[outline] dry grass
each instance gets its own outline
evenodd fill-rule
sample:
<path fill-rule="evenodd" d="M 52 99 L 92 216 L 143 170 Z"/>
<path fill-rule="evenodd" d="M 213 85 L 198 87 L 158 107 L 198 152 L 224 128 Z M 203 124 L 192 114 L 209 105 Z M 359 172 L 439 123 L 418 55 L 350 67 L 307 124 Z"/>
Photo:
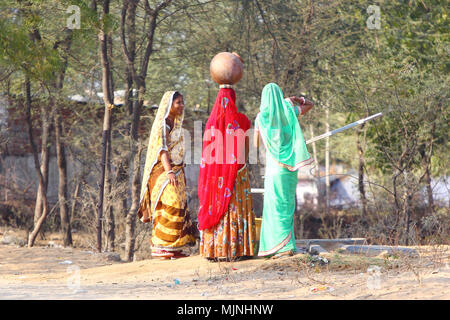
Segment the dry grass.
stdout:
<path fill-rule="evenodd" d="M 321 258 L 326 258 L 328 263 L 318 260 L 317 256 L 313 256 L 306 254 L 296 255 L 292 257 L 282 259 L 275 262 L 269 263 L 263 266 L 263 270 L 296 271 L 306 271 L 315 273 L 341 271 L 365 272 L 369 267 L 375 265 L 387 270 L 398 268 L 401 266 L 401 261 L 392 257 L 380 258 L 382 257 L 371 257 L 362 255 L 342 254 L 337 252 L 321 256 Z"/>

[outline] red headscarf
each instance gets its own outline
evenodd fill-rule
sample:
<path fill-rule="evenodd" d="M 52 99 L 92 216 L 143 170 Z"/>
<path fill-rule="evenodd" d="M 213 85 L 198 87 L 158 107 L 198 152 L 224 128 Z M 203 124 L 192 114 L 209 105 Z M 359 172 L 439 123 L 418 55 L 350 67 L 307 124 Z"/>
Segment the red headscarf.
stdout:
<path fill-rule="evenodd" d="M 215 226 L 220 220 L 228 208 L 237 175 L 237 171 L 242 167 L 245 162 L 245 131 L 250 128 L 250 122 L 245 115 L 237 112 L 237 108 L 235 104 L 236 96 L 234 89 L 230 88 L 221 88 L 218 94 L 211 114 L 206 124 L 203 140 L 203 145 L 202 158 L 200 166 L 198 189 L 198 195 L 200 202 L 200 206 L 198 215 L 199 229 L 201 230 L 208 229 Z"/>

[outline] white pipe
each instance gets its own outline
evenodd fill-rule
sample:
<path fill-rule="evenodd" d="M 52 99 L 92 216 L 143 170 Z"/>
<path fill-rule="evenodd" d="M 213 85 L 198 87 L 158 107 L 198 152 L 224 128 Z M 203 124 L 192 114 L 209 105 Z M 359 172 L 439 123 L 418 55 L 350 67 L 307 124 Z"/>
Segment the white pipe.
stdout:
<path fill-rule="evenodd" d="M 311 143 L 335 134 L 354 127 L 368 121 L 381 116 L 383 115 L 380 111 L 380 113 L 375 114 L 366 118 L 362 119 L 347 125 L 337 129 L 330 131 L 306 141 L 306 145 Z"/>

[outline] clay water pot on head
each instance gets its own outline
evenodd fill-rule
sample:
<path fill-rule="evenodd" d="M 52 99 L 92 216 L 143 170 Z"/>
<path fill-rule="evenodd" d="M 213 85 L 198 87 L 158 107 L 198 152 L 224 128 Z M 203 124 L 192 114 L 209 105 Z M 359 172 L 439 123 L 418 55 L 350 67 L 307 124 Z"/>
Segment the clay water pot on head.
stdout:
<path fill-rule="evenodd" d="M 243 75 L 243 59 L 236 53 L 222 52 L 214 56 L 210 64 L 210 72 L 212 79 L 220 85 L 229 84 L 227 85 L 232 85 L 240 81 Z"/>

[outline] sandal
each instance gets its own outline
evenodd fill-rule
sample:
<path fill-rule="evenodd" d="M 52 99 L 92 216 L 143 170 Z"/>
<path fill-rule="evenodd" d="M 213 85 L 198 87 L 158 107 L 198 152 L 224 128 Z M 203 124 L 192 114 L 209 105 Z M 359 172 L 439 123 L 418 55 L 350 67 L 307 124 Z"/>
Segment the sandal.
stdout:
<path fill-rule="evenodd" d="M 185 254 L 181 251 L 178 251 L 174 252 L 172 257 L 170 258 L 173 259 L 184 258 L 190 256 L 187 254 Z"/>
<path fill-rule="evenodd" d="M 153 251 L 152 254 L 153 257 L 158 257 L 162 259 L 169 259 L 174 256 L 174 254 L 165 250 L 163 250 L 157 249 Z"/>
<path fill-rule="evenodd" d="M 217 258 L 207 257 L 206 256 L 207 261 L 213 263 L 218 262 Z"/>
<path fill-rule="evenodd" d="M 270 257 L 270 259 L 277 259 L 289 256 L 293 256 L 294 254 L 292 250 L 288 250 L 290 251 L 281 252 L 283 253 L 278 253 Z"/>

